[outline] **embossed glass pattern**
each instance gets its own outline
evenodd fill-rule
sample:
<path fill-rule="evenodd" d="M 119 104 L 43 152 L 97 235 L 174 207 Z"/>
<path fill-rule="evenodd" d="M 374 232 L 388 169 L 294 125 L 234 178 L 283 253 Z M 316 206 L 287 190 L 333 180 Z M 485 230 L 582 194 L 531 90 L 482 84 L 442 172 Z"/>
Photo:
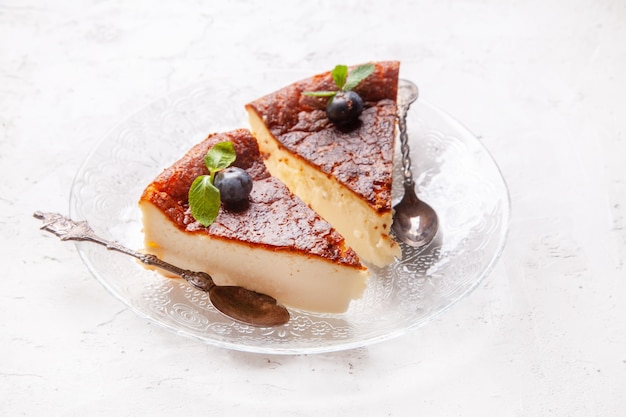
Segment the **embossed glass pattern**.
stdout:
<path fill-rule="evenodd" d="M 436 210 L 440 218 L 440 232 L 434 243 L 422 253 L 403 245 L 403 259 L 385 268 L 371 267 L 371 278 L 362 299 L 354 301 L 344 315 L 320 314 L 291 310 L 292 318 L 288 324 L 274 328 L 259 328 L 235 322 L 216 311 L 210 303 L 207 294 L 195 289 L 182 280 L 167 279 L 145 268 L 135 260 L 90 243 L 78 242 L 77 248 L 88 269 L 110 292 L 138 314 L 180 334 L 222 347 L 246 351 L 282 354 L 327 352 L 359 347 L 392 338 L 425 324 L 464 297 L 490 272 L 503 249 L 508 228 L 510 204 L 506 185 L 493 159 L 474 135 L 445 113 L 419 99 L 409 110 L 408 128 L 418 194 Z M 109 132 L 97 145 L 77 173 L 71 192 L 70 215 L 76 220 L 87 220 L 97 234 L 134 248 L 142 248 L 141 218 L 137 203 L 143 188 L 163 169 L 178 159 L 186 150 L 212 132 L 248 126 L 243 104 L 285 84 L 285 80 L 296 80 L 306 75 L 290 72 L 273 72 L 197 84 L 157 101 L 133 115 Z M 394 204 L 401 199 L 401 167 L 397 145 Z"/>

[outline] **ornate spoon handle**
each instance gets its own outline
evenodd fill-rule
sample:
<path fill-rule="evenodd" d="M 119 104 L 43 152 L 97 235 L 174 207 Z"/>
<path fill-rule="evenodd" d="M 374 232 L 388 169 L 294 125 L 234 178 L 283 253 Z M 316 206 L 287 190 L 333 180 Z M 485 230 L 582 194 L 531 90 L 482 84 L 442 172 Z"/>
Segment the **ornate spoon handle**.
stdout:
<path fill-rule="evenodd" d="M 64 241 L 68 240 L 93 242 L 101 245 L 110 250 L 116 251 L 136 258 L 146 265 L 155 266 L 169 272 L 181 277 L 197 288 L 207 292 L 215 285 L 211 277 L 208 273 L 186 270 L 168 263 L 151 254 L 146 254 L 133 250 L 113 241 L 109 241 L 101 237 L 97 236 L 93 230 L 86 221 L 76 221 L 57 213 L 47 213 L 36 211 L 33 216 L 43 221 L 41 229 L 49 232 L 55 235 Z"/>
<path fill-rule="evenodd" d="M 410 105 L 417 99 L 418 93 L 418 89 L 416 85 L 409 81 L 401 79 L 398 88 L 398 102 L 399 112 L 398 122 L 400 133 L 401 152 L 403 172 L 403 183 L 404 187 L 413 187 L 414 182 L 412 172 L 412 164 L 410 154 L 409 140 L 407 130 L 407 116 Z"/>

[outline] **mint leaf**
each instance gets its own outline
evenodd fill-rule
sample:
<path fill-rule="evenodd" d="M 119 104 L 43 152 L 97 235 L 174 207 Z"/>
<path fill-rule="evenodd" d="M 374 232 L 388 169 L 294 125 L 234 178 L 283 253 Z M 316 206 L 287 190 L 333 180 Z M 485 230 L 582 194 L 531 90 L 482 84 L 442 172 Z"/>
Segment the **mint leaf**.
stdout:
<path fill-rule="evenodd" d="M 348 91 L 353 89 L 362 81 L 374 72 L 375 66 L 371 63 L 369 64 L 361 65 L 352 70 L 348 75 L 342 88 L 343 91 Z"/>
<path fill-rule="evenodd" d="M 203 175 L 197 177 L 193 182 L 190 188 L 188 195 L 191 213 L 196 220 L 207 228 L 216 218 L 219 212 L 220 206 L 220 192 L 212 183 L 212 178 L 207 175 Z"/>
<path fill-rule="evenodd" d="M 346 80 L 348 76 L 348 67 L 345 65 L 336 65 L 334 69 L 333 69 L 331 73 L 334 81 L 337 86 L 340 90 L 343 90 Z"/>
<path fill-rule="evenodd" d="M 210 148 L 204 158 L 204 162 L 210 174 L 198 176 L 193 182 L 188 193 L 188 199 L 191 212 L 194 218 L 204 226 L 207 227 L 215 220 L 219 212 L 221 202 L 219 190 L 213 184 L 215 174 L 231 165 L 236 160 L 236 154 L 233 143 L 229 141 L 226 141 L 217 143 Z"/>
<path fill-rule="evenodd" d="M 318 97 L 331 97 L 336 95 L 337 93 L 337 91 L 320 91 L 316 92 L 302 92 L 302 95 Z"/>
<path fill-rule="evenodd" d="M 220 142 L 211 147 L 207 153 L 204 159 L 205 164 L 211 175 L 211 183 L 214 175 L 217 171 L 224 169 L 233 163 L 237 157 L 232 142 L 226 141 L 224 142 Z"/>

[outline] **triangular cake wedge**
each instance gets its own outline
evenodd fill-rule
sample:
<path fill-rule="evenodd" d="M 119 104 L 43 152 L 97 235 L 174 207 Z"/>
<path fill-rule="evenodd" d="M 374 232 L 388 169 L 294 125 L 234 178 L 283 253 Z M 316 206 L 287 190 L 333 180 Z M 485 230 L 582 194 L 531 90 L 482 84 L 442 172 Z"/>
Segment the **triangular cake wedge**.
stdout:
<path fill-rule="evenodd" d="M 284 184 L 268 172 L 260 155 L 257 142 L 248 130 L 240 129 L 229 132 L 211 135 L 186 153 L 184 157 L 162 172 L 144 191 L 139 202 L 142 213 L 146 250 L 173 264 L 188 269 L 209 272 L 218 285 L 237 285 L 274 297 L 285 306 L 318 312 L 340 313 L 346 310 L 351 300 L 360 297 L 366 285 L 368 273 L 353 250 L 346 246 L 344 239 L 332 226 L 313 211 L 299 198 L 291 193 Z M 233 141 L 237 156 L 233 165 L 245 169 L 253 178 L 253 187 L 247 206 L 233 211 L 221 207 L 217 219 L 208 227 L 204 227 L 193 218 L 188 207 L 188 190 L 196 176 L 208 174 L 203 159 L 209 148 L 221 141 Z"/>
<path fill-rule="evenodd" d="M 365 108 L 356 127 L 344 130 L 331 123 L 324 112 L 328 98 L 306 96 L 302 92 L 336 90 L 330 71 L 299 81 L 258 99 L 246 105 L 252 132 L 256 136 L 270 172 L 284 182 L 292 192 L 300 197 L 340 232 L 362 260 L 382 267 L 402 256 L 400 248 L 390 235 L 393 213 L 391 200 L 394 147 L 396 135 L 397 94 L 399 62 L 375 62 L 375 71 L 354 89 L 365 101 Z"/>

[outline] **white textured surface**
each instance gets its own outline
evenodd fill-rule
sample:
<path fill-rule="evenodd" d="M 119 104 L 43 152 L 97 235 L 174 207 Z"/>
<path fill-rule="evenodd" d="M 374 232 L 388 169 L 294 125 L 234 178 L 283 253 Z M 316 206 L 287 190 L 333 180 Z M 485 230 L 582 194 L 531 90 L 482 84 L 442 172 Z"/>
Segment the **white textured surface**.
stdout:
<path fill-rule="evenodd" d="M 619 0 L 391 2 L 385 1 L 230 2 L 54 1 L 4 0 L 0 2 L 0 202 L 1 256 L 5 271 L 0 296 L 0 414 L 10 416 L 214 415 L 329 416 L 622 416 L 626 408 L 626 308 L 622 298 L 626 291 L 626 47 L 626 4 Z M 130 313 L 90 276 L 72 245 L 43 234 L 30 214 L 36 210 L 67 212 L 69 190 L 74 173 L 99 138 L 135 110 L 190 83 L 236 70 L 290 68 L 325 70 L 340 62 L 351 63 L 388 58 L 401 60 L 427 100 L 447 110 L 479 136 L 497 160 L 510 187 L 513 213 L 509 242 L 496 269 L 474 293 L 430 325 L 390 342 L 342 353 L 278 357 L 240 353 L 206 346 L 168 332 Z"/>

